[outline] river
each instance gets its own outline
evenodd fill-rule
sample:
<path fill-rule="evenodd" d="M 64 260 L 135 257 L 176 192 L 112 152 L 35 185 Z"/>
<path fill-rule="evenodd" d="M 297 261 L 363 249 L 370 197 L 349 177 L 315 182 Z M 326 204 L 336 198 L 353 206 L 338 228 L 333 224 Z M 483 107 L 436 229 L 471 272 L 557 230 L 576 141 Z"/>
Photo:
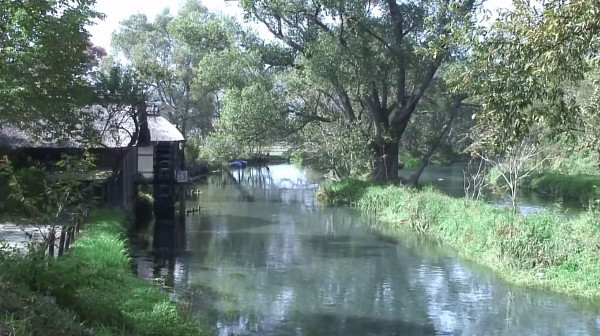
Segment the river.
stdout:
<path fill-rule="evenodd" d="M 463 180 L 463 172 L 464 164 L 457 163 L 449 165 L 427 166 L 419 180 L 421 184 L 431 185 L 443 192 L 454 197 L 463 197 L 465 194 Z M 574 201 L 566 201 L 556 202 L 555 198 L 550 195 L 544 195 L 526 190 L 520 190 L 518 198 L 519 211 L 525 215 L 538 213 L 545 211 L 550 211 L 566 215 L 574 215 L 580 213 L 582 209 L 581 203 Z M 509 206 L 511 203 L 507 195 L 501 195 L 488 192 L 484 194 L 484 199 L 490 203 L 500 206 Z M 401 175 L 410 176 L 416 169 L 405 169 L 400 171 Z"/>
<path fill-rule="evenodd" d="M 315 186 L 303 172 L 292 166 L 282 165 L 260 170 L 233 171 L 233 178 L 243 180 L 244 194 L 226 177 L 212 177 L 207 184 L 195 185 L 191 189 L 199 193 L 189 197 L 187 208 L 200 207 L 200 212 L 185 217 L 185 223 L 162 229 L 158 226 L 143 227 L 132 237 L 134 270 L 143 278 L 161 283 L 200 318 L 214 327 L 215 334 L 220 336 L 241 335 L 333 335 L 357 336 L 402 335 L 600 335 L 600 304 L 582 302 L 563 296 L 506 284 L 487 269 L 455 256 L 453 252 L 412 236 L 396 241 L 376 235 L 367 228 L 371 219 L 345 207 L 325 207 L 314 201 Z"/>

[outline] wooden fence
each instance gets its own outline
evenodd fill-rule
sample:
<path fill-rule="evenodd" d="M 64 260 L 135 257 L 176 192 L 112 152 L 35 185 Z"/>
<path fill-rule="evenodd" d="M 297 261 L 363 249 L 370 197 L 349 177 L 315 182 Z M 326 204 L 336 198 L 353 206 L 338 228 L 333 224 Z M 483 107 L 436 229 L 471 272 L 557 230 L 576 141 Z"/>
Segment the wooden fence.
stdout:
<path fill-rule="evenodd" d="M 80 232 L 80 229 L 87 219 L 88 213 L 84 212 L 83 214 L 72 213 L 68 222 L 61 226 L 55 226 L 50 229 L 48 245 L 48 254 L 53 257 L 55 256 L 55 252 L 57 252 L 57 257 L 62 256 L 70 247 Z M 58 238 L 58 245 L 55 243 Z M 56 231 L 60 227 L 59 232 Z"/>

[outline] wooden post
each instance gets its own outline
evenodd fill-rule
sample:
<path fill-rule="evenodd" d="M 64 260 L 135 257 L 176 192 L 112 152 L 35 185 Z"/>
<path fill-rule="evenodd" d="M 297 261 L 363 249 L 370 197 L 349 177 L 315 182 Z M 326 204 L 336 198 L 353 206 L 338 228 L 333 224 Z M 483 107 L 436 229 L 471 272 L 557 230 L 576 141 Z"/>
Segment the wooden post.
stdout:
<path fill-rule="evenodd" d="M 65 251 L 69 249 L 70 245 L 73 240 L 74 222 L 71 222 L 67 228 L 65 246 Z"/>
<path fill-rule="evenodd" d="M 82 221 L 82 216 L 77 216 L 75 222 L 75 233 L 79 234 L 78 233 L 80 232 L 80 228 Z"/>
<path fill-rule="evenodd" d="M 55 232 L 54 228 L 52 228 L 49 233 L 48 244 L 48 252 L 51 257 L 54 257 L 54 248 L 55 236 Z"/>
<path fill-rule="evenodd" d="M 61 229 L 59 244 L 58 251 L 58 257 L 62 256 L 64 252 L 65 243 L 66 237 L 66 225 L 63 225 Z"/>

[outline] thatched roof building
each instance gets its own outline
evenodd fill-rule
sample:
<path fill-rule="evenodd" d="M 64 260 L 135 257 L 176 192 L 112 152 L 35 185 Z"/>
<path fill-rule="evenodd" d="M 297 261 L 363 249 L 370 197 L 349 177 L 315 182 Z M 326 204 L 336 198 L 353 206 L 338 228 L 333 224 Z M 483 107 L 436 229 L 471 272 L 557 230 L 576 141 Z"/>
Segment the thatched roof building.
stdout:
<path fill-rule="evenodd" d="M 103 106 L 93 106 L 85 109 L 82 114 L 86 116 L 89 121 L 76 126 L 70 134 L 57 136 L 52 132 L 44 132 L 35 135 L 29 130 L 10 124 L 0 125 L 0 146 L 12 148 L 109 148 L 124 148 L 128 146 L 136 129 L 132 114 L 129 110 L 115 111 L 109 111 Z M 181 142 L 185 140 L 178 128 L 162 116 L 154 115 L 147 115 L 147 125 L 151 143 L 162 142 Z"/>

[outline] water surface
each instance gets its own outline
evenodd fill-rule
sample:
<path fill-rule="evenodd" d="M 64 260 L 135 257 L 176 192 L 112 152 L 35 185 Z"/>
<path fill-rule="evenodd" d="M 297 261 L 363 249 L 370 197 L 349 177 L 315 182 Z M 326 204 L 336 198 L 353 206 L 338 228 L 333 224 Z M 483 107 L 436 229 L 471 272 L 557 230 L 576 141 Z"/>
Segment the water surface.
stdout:
<path fill-rule="evenodd" d="M 140 232 L 135 240 L 135 268 L 142 277 L 163 283 L 201 319 L 213 326 L 216 335 L 346 335 L 350 336 L 417 335 L 600 335 L 600 316 L 597 304 L 581 302 L 559 295 L 508 285 L 486 269 L 456 257 L 452 252 L 412 236 L 397 241 L 378 236 L 368 229 L 369 219 L 348 208 L 331 208 L 320 206 L 314 199 L 314 184 L 307 180 L 303 172 L 291 166 L 278 166 L 260 171 L 232 171 L 233 179 L 243 182 L 244 192 L 232 184 L 231 176 L 215 177 L 206 185 L 196 185 L 192 189 L 201 193 L 188 199 L 188 208 L 201 206 L 201 213 L 185 217 L 185 226 L 167 229 L 151 228 Z"/>

